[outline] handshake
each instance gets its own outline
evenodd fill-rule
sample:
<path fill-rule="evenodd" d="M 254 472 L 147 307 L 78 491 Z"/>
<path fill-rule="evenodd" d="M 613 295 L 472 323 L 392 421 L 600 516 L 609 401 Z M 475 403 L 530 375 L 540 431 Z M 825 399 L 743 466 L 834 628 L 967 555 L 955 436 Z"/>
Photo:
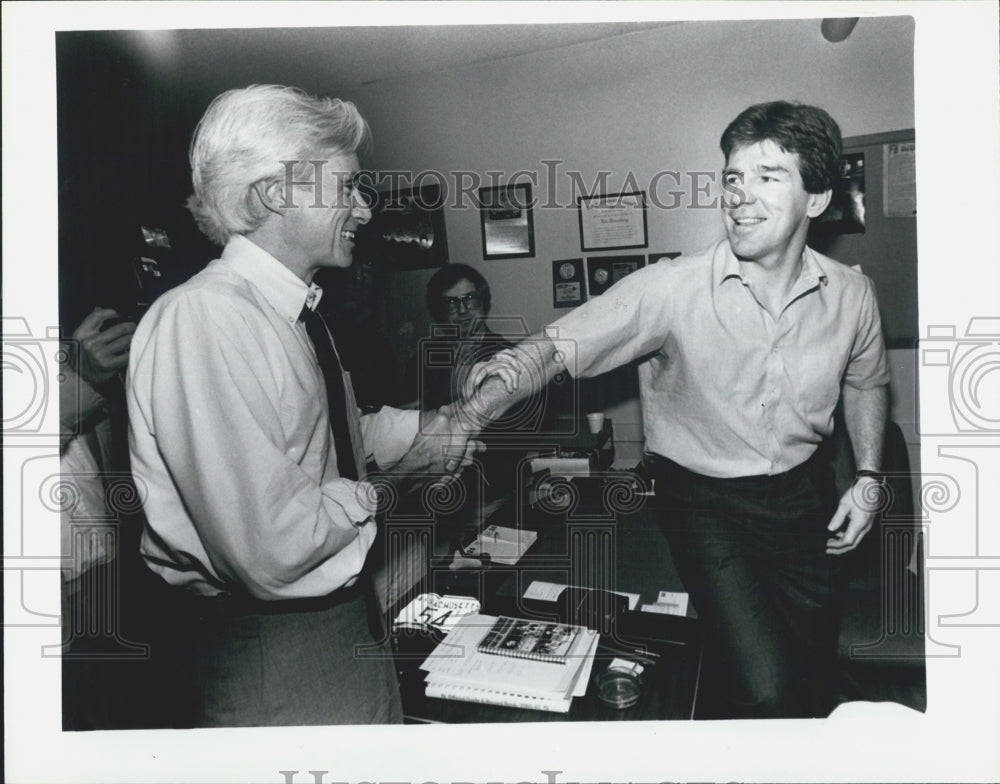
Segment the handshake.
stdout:
<path fill-rule="evenodd" d="M 517 349 L 500 352 L 489 359 L 473 366 L 467 375 L 458 400 L 435 410 L 421 411 L 418 433 L 410 449 L 393 469 L 393 473 L 419 473 L 444 474 L 444 482 L 452 481 L 472 462 L 474 455 L 484 449 L 484 444 L 476 438 L 487 426 L 524 395 L 519 394 L 519 378 L 521 374 Z"/>
<path fill-rule="evenodd" d="M 464 375 L 458 400 L 435 411 L 422 411 L 419 432 L 411 448 L 394 470 L 401 472 L 420 471 L 444 475 L 446 483 L 458 476 L 484 446 L 476 437 L 518 402 L 541 391 L 556 374 L 566 370 L 565 354 L 546 336 L 529 338 L 513 348 L 501 350 L 486 360 L 472 365 Z"/>

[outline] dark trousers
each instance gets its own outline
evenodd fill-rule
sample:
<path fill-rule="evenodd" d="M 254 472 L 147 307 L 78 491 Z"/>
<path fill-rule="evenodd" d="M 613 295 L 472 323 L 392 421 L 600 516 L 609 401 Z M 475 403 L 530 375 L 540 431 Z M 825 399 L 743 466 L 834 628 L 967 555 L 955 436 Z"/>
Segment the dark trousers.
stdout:
<path fill-rule="evenodd" d="M 372 632 L 368 592 L 357 587 L 336 591 L 329 600 L 306 600 L 302 602 L 256 602 L 223 598 L 181 597 L 178 605 L 188 618 L 200 709 L 195 726 L 212 727 L 401 723 L 402 713 L 392 653 L 385 645 L 377 645 Z"/>
<path fill-rule="evenodd" d="M 817 457 L 782 475 L 720 479 L 695 474 L 666 459 L 655 456 L 649 460 L 661 519 L 679 574 L 704 625 L 706 636 L 706 665 L 703 694 L 708 700 L 706 718 L 818 717 L 829 714 L 834 690 L 838 624 L 838 571 L 836 557 L 826 555 L 827 527 L 836 505 L 831 473 L 823 460 Z"/>
<path fill-rule="evenodd" d="M 195 701 L 191 681 L 191 667 L 186 628 L 174 626 L 167 585 L 141 562 L 136 545 L 134 550 L 121 546 L 118 556 L 107 563 L 92 567 L 63 598 L 63 623 L 65 646 L 62 664 L 63 730 L 99 730 L 185 728 L 192 726 Z"/>

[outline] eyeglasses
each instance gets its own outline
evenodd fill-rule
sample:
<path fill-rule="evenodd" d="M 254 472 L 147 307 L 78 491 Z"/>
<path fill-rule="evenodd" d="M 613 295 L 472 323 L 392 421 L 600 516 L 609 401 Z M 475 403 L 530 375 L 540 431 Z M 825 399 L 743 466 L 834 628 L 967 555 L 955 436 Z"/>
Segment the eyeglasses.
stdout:
<path fill-rule="evenodd" d="M 482 301 L 480 293 L 474 291 L 458 297 L 442 296 L 441 300 L 448 313 L 453 314 L 460 312 L 463 304 L 465 310 L 479 310 L 482 306 Z"/>

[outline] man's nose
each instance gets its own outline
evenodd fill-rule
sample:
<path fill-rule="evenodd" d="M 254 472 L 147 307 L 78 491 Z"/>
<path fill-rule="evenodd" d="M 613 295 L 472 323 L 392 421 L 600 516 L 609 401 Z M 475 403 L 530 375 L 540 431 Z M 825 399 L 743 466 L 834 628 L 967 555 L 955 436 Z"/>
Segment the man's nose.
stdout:
<path fill-rule="evenodd" d="M 723 206 L 729 209 L 734 209 L 744 204 L 749 204 L 756 201 L 756 196 L 752 186 L 746 179 L 741 181 L 725 184 L 723 190 Z"/>
<path fill-rule="evenodd" d="M 351 192 L 352 202 L 351 212 L 354 219 L 359 223 L 363 224 L 368 222 L 372 216 L 370 205 L 364 194 L 360 190 L 356 189 Z"/>

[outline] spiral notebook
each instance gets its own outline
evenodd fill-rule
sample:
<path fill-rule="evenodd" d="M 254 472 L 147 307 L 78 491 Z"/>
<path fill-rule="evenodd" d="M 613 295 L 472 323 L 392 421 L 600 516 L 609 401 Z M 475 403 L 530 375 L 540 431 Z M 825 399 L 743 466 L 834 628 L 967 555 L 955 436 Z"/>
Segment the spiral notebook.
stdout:
<path fill-rule="evenodd" d="M 488 655 L 479 648 L 500 619 L 492 616 L 470 615 L 461 619 L 420 667 L 427 672 L 425 691 L 427 696 L 539 710 L 562 712 L 568 711 L 573 697 L 585 695 L 591 673 L 598 640 L 597 633 L 581 627 L 567 654 L 565 664 L 557 664 L 547 661 L 499 655 Z"/>
<path fill-rule="evenodd" d="M 484 653 L 532 660 L 565 664 L 575 641 L 583 630 L 583 627 L 558 623 L 519 619 L 500 616 L 478 646 L 478 650 Z"/>

